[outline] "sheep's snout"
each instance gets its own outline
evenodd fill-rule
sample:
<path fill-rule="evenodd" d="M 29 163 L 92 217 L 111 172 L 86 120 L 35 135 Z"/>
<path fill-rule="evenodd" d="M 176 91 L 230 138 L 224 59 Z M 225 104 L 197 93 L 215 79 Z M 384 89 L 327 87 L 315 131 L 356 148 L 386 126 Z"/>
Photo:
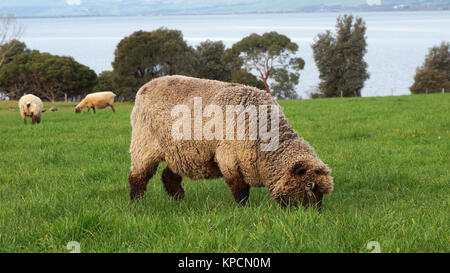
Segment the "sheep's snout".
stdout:
<path fill-rule="evenodd" d="M 311 206 L 315 208 L 320 212 L 322 207 L 323 194 L 318 188 L 315 184 L 314 182 L 306 182 L 304 188 L 303 193 L 302 191 L 301 197 L 303 200 L 302 205 L 306 208 L 310 207 Z"/>
<path fill-rule="evenodd" d="M 80 113 L 81 111 L 81 109 L 77 107 L 76 106 L 75 111 L 76 113 Z"/>

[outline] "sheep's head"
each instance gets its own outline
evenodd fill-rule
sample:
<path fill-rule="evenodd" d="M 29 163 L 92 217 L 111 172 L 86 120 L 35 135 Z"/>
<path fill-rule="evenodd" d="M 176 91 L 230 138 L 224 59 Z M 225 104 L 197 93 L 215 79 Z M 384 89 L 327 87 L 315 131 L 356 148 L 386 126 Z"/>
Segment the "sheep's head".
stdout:
<path fill-rule="evenodd" d="M 304 207 L 315 206 L 320 212 L 321 208 L 323 195 L 330 193 L 333 189 L 333 179 L 330 174 L 331 170 L 323 163 L 319 160 L 315 159 L 309 160 L 302 160 L 289 167 L 287 172 L 275 185 L 271 192 L 274 197 L 283 205 L 290 205 L 297 206 L 300 202 Z"/>
<path fill-rule="evenodd" d="M 76 108 L 75 106 L 75 111 L 76 113 L 80 113 L 81 112 L 81 108 L 77 106 Z"/>

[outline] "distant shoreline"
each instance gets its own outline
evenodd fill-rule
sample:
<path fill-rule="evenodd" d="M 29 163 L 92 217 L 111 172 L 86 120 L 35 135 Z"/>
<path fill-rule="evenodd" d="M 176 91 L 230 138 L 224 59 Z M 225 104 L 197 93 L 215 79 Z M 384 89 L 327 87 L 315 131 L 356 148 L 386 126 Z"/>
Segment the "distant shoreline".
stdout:
<path fill-rule="evenodd" d="M 74 18 L 93 18 L 124 17 L 148 17 L 191 16 L 205 16 L 216 15 L 220 16 L 227 15 L 246 15 L 262 14 L 260 15 L 269 14 L 297 14 L 306 13 L 310 14 L 319 13 L 321 14 L 326 13 L 345 13 L 360 12 L 369 13 L 392 12 L 400 12 L 404 13 L 411 12 L 450 12 L 450 9 L 397 9 L 399 10 L 391 9 L 379 9 L 375 10 L 353 9 L 343 9 L 341 10 L 321 10 L 311 11 L 307 10 L 303 11 L 296 11 L 258 12 L 228 12 L 206 13 L 158 13 L 126 15 L 105 15 L 107 14 L 99 15 L 71 15 L 49 16 L 16 16 L 15 19 L 51 19 Z"/>

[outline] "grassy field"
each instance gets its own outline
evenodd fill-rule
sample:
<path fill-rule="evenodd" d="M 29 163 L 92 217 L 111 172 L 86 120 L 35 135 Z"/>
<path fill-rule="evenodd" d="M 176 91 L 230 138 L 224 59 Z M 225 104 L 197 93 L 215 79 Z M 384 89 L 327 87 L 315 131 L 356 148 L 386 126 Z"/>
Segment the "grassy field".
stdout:
<path fill-rule="evenodd" d="M 0 102 L 0 252 L 68 252 L 66 246 L 69 241 L 80 242 L 82 252 L 370 252 L 366 247 L 369 241 L 378 241 L 382 252 L 450 252 L 450 173 L 450 114 L 450 94 L 297 101 L 284 101 L 280 102 L 292 126 L 315 148 L 321 159 L 332 168 L 335 181 L 335 191 L 324 199 L 323 213 L 319 214 L 314 211 L 301 208 L 284 209 L 270 198 L 265 188 L 252 188 L 248 207 L 242 208 L 236 205 L 223 179 L 192 181 L 185 179 L 186 199 L 180 202 L 174 201 L 167 196 L 160 181 L 162 165 L 149 183 L 146 197 L 132 206 L 129 201 L 127 178 L 130 163 L 129 148 L 131 127 L 129 120 L 132 104 L 118 103 L 115 115 L 108 109 L 78 115 L 74 114 L 74 104 L 57 104 L 59 112 L 45 112 L 40 126 L 23 125 L 16 102 Z"/>

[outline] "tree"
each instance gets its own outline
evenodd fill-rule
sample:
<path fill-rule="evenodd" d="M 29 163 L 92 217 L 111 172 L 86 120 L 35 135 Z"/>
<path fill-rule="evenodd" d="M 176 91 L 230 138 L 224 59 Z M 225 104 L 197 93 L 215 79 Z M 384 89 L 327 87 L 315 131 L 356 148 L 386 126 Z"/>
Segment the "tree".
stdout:
<path fill-rule="evenodd" d="M 104 71 L 100 73 L 97 79 L 97 84 L 93 89 L 93 91 L 97 92 L 102 91 L 114 91 L 115 87 L 114 86 L 114 76 L 112 71 Z"/>
<path fill-rule="evenodd" d="M 231 71 L 230 66 L 223 62 L 222 59 L 224 58 L 225 50 L 225 46 L 223 42 L 219 41 L 215 42 L 207 40 L 207 41 L 202 42 L 196 47 L 195 54 L 195 59 L 196 61 L 194 71 L 195 76 L 201 78 L 218 80 L 223 81 L 231 81 Z"/>
<path fill-rule="evenodd" d="M 30 51 L 26 47 L 25 43 L 21 42 L 17 40 L 11 40 L 11 41 L 0 46 L 0 64 L 1 62 L 0 70 L 7 64 L 14 60 L 15 57 Z M 25 85 L 13 80 L 14 77 L 10 77 L 7 82 L 0 84 L 0 88 L 3 90 L 9 90 L 8 93 L 10 99 L 18 99 L 17 94 L 23 94 L 25 90 Z"/>
<path fill-rule="evenodd" d="M 226 59 L 232 66 L 233 70 L 245 69 L 248 73 L 255 73 L 258 79 L 262 81 L 267 92 L 271 94 L 271 89 L 269 84 L 269 80 L 277 82 L 281 80 L 297 79 L 297 81 L 292 82 L 292 86 L 298 84 L 299 70 L 304 69 L 304 60 L 294 56 L 298 50 L 298 45 L 290 40 L 287 36 L 274 32 L 270 32 L 262 35 L 254 34 L 249 35 L 233 45 L 231 49 L 227 51 L 227 55 Z M 289 71 L 289 75 L 296 75 L 293 77 L 274 77 L 276 74 L 283 73 L 282 70 Z"/>
<path fill-rule="evenodd" d="M 23 33 L 23 27 L 17 23 L 13 15 L 8 15 L 0 19 L 0 69 L 4 63 L 11 60 L 16 54 L 20 53 L 20 46 L 24 45 L 17 41 Z M 24 47 L 22 50 L 26 49 Z"/>
<path fill-rule="evenodd" d="M 272 91 L 273 89 L 272 95 L 278 99 L 297 99 L 298 97 L 297 93 L 294 86 L 298 84 L 299 76 L 298 74 L 290 72 L 284 69 L 279 70 L 275 70 L 273 78 L 275 80 L 275 84 L 272 87 Z"/>
<path fill-rule="evenodd" d="M 437 93 L 442 91 L 442 89 L 446 90 L 450 90 L 450 82 L 447 77 L 446 73 L 435 69 L 429 69 L 421 70 L 419 69 L 416 73 L 414 80 L 414 84 L 409 88 L 413 94 L 428 93 Z"/>
<path fill-rule="evenodd" d="M 30 91 L 39 96 L 47 99 L 53 102 L 62 97 L 66 94 L 72 97 L 85 94 L 90 92 L 97 81 L 97 77 L 94 71 L 85 66 L 78 63 L 71 57 L 62 57 L 44 53 L 35 50 L 18 56 L 14 60 L 4 66 L 0 71 L 0 85 L 11 93 L 15 91 L 27 93 Z M 13 97 L 24 95 L 15 93 Z"/>
<path fill-rule="evenodd" d="M 336 34 L 331 33 L 329 30 L 324 33 L 317 36 L 315 41 L 312 46 L 314 59 L 319 71 L 321 81 L 319 85 L 319 89 L 325 97 L 335 97 L 339 96 L 350 97 L 357 97 L 361 96 L 361 90 L 364 86 L 364 82 L 370 77 L 367 71 L 367 64 L 364 60 L 364 56 L 367 51 L 366 35 L 365 37 L 366 27 L 365 22 L 359 17 L 354 18 L 351 14 L 337 17 L 336 30 Z"/>
<path fill-rule="evenodd" d="M 10 62 L 16 57 L 21 54 L 28 52 L 29 52 L 29 49 L 27 49 L 25 43 L 21 42 L 17 40 L 12 40 L 2 45 L 0 45 L 0 70 L 3 65 L 4 65 Z"/>
<path fill-rule="evenodd" d="M 442 41 L 440 45 L 439 46 L 435 46 L 430 49 L 428 54 L 426 57 L 423 65 L 422 68 L 428 70 L 435 69 L 443 72 L 446 73 L 448 78 L 450 79 L 450 42 L 448 42 Z"/>
<path fill-rule="evenodd" d="M 238 83 L 246 85 L 255 87 L 259 89 L 265 89 L 264 83 L 255 76 L 244 69 L 237 69 L 239 70 L 234 70 L 232 71 L 232 75 L 231 82 L 236 83 Z"/>
<path fill-rule="evenodd" d="M 438 46 L 432 47 L 429 51 L 422 66 L 417 68 L 415 77 L 414 78 L 414 84 L 409 88 L 413 94 L 424 93 L 432 93 L 441 92 L 443 88 L 446 90 L 450 90 L 450 42 L 443 42 Z"/>
<path fill-rule="evenodd" d="M 113 62 L 114 83 L 117 87 L 118 94 L 128 99 L 133 99 L 138 89 L 144 84 L 154 78 L 166 75 L 180 74 L 183 75 L 193 75 L 194 50 L 188 46 L 182 35 L 181 31 L 175 30 L 169 30 L 165 28 L 160 28 L 151 32 L 138 31 L 120 41 L 115 52 L 115 58 Z"/>

